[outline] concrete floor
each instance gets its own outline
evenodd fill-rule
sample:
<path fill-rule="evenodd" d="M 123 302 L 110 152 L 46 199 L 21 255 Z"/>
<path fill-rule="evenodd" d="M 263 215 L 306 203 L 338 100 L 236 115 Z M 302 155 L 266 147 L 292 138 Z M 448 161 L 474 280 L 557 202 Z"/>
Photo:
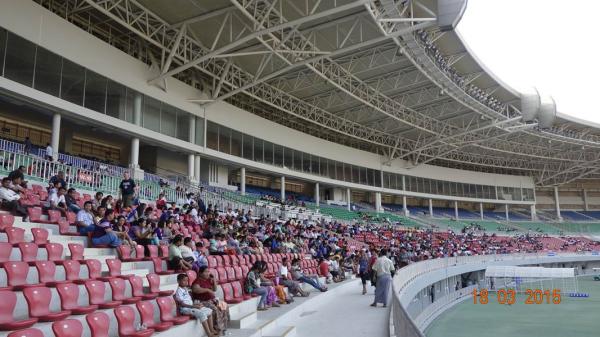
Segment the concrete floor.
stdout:
<path fill-rule="evenodd" d="M 361 337 L 380 337 L 389 336 L 389 308 L 382 308 L 380 303 L 378 308 L 373 308 L 368 305 L 372 303 L 374 295 L 374 287 L 368 287 L 368 293 L 362 296 L 362 287 L 359 279 L 355 279 L 338 291 L 340 295 L 336 294 L 335 300 L 322 303 L 312 308 L 308 308 L 302 313 L 301 317 L 295 324 L 297 331 L 297 337 L 322 337 L 338 336 Z"/>

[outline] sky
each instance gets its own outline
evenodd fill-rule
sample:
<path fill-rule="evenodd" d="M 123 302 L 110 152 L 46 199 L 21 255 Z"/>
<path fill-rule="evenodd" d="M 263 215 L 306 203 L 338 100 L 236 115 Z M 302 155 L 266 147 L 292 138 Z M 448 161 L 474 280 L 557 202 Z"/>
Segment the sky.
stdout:
<path fill-rule="evenodd" d="M 600 86 L 597 82 L 600 78 L 600 41 L 598 37 L 600 30 L 599 20 L 600 10 L 600 0 L 468 0 L 467 9 L 457 28 L 463 39 L 486 67 L 504 82 L 518 91 L 530 91 L 534 86 L 543 95 L 553 96 L 559 112 L 594 122 L 600 123 Z"/>

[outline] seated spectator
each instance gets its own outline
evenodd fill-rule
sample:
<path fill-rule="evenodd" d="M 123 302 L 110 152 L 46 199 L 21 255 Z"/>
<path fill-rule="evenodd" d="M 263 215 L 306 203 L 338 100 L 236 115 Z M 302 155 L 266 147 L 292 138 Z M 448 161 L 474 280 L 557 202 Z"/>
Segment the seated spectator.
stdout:
<path fill-rule="evenodd" d="M 167 204 L 167 200 L 164 194 L 165 193 L 160 193 L 158 198 L 156 201 L 156 208 L 159 209 L 163 209 Z"/>
<path fill-rule="evenodd" d="M 67 208 L 71 211 L 77 214 L 80 210 L 80 208 L 75 197 L 76 195 L 76 190 L 73 188 L 69 188 L 65 197 Z"/>
<path fill-rule="evenodd" d="M 194 303 L 198 303 L 213 310 L 213 326 L 222 332 L 224 332 L 228 326 L 229 316 L 229 309 L 227 303 L 218 299 L 216 296 L 217 287 L 217 283 L 213 275 L 209 271 L 207 266 L 202 266 L 198 271 L 197 277 L 192 286 L 192 298 L 194 299 Z"/>
<path fill-rule="evenodd" d="M 88 232 L 94 232 L 94 226 L 96 225 L 97 221 L 94 216 L 92 212 L 92 201 L 86 201 L 83 208 L 77 214 L 76 220 L 76 224 L 78 231 L 81 235 L 87 235 Z"/>
<path fill-rule="evenodd" d="M 341 271 L 339 263 L 339 256 L 335 255 L 330 255 L 329 257 L 330 273 L 332 277 L 332 280 L 337 283 L 343 281 L 344 277 L 344 275 L 343 271 Z"/>
<path fill-rule="evenodd" d="M 54 210 L 59 210 L 66 216 L 68 209 L 66 205 L 65 195 L 67 190 L 63 187 L 59 187 L 58 189 L 52 189 L 49 195 L 48 199 L 49 203 L 48 208 Z"/>
<path fill-rule="evenodd" d="M 134 242 L 128 234 L 129 230 L 128 226 L 126 224 L 126 220 L 124 216 L 118 216 L 117 219 L 116 223 L 112 226 L 113 231 L 118 237 L 120 239 L 125 243 L 131 247 L 135 247 L 136 246 L 136 242 Z"/>
<path fill-rule="evenodd" d="M 279 280 L 280 284 L 288 288 L 289 293 L 293 296 L 298 296 L 307 297 L 311 293 L 303 291 L 301 287 L 299 282 L 291 279 L 287 265 L 288 263 L 288 259 L 289 258 L 285 257 L 282 259 L 282 263 L 278 273 L 280 279 Z"/>
<path fill-rule="evenodd" d="M 191 264 L 183 259 L 180 248 L 183 244 L 183 236 L 177 234 L 173 239 L 171 244 L 169 247 L 168 265 L 170 269 L 179 270 L 188 270 L 192 268 Z"/>
<path fill-rule="evenodd" d="M 191 237 L 185 237 L 183 241 L 183 245 L 179 247 L 181 252 L 182 258 L 193 266 L 194 265 L 196 261 L 194 253 L 195 247 Z"/>
<path fill-rule="evenodd" d="M 330 265 L 329 261 L 319 257 L 318 261 L 319 271 L 319 276 L 324 277 L 325 277 L 326 281 L 327 284 L 331 283 L 331 282 L 333 278 L 331 273 L 330 272 Z"/>
<path fill-rule="evenodd" d="M 50 188 L 54 188 L 52 187 L 58 188 L 62 187 L 66 189 L 67 188 L 67 184 L 65 180 L 65 175 L 63 171 L 58 171 L 58 173 L 50 178 L 49 183 L 50 184 Z"/>
<path fill-rule="evenodd" d="M 27 186 L 24 182 L 20 176 L 16 176 L 11 180 L 10 187 L 13 190 L 18 193 L 24 193 L 27 188 Z"/>
<path fill-rule="evenodd" d="M 95 220 L 94 223 L 96 224 L 103 219 L 106 213 L 106 208 L 102 206 L 99 206 L 96 211 L 95 213 L 94 220 Z"/>
<path fill-rule="evenodd" d="M 292 262 L 292 275 L 293 279 L 299 281 L 310 284 L 314 288 L 323 292 L 327 291 L 326 286 L 320 284 L 319 279 L 315 276 L 308 276 L 304 275 L 302 271 L 300 266 L 299 259 L 295 258 Z"/>
<path fill-rule="evenodd" d="M 259 276 L 262 266 L 257 262 L 261 261 L 257 261 L 251 268 L 246 277 L 244 285 L 245 287 L 245 291 L 249 294 L 254 294 L 260 296 L 257 311 L 263 311 L 267 310 L 267 301 L 268 289 L 261 286 L 260 275 Z"/>
<path fill-rule="evenodd" d="M 178 287 L 174 296 L 180 314 L 194 317 L 200 321 L 208 337 L 216 337 L 220 336 L 220 331 L 214 329 L 213 322 L 209 317 L 213 314 L 213 310 L 199 303 L 194 304 L 188 288 L 189 286 L 189 277 L 185 274 L 179 274 L 177 277 Z"/>
<path fill-rule="evenodd" d="M 111 247 L 115 248 L 122 245 L 122 241 L 118 237 L 113 231 L 112 228 L 111 223 L 114 219 L 114 215 L 112 210 L 107 210 L 103 219 L 94 227 L 94 231 L 92 233 L 92 242 L 94 246 L 103 245 L 107 245 Z"/>
<path fill-rule="evenodd" d="M 112 210 L 114 207 L 114 203 L 112 195 L 108 195 L 102 199 L 101 206 L 105 208 L 107 209 L 105 210 Z"/>
<path fill-rule="evenodd" d="M 199 242 L 195 243 L 195 248 L 194 255 L 196 260 L 195 269 L 193 270 L 198 270 L 203 267 L 208 266 L 208 262 L 207 258 L 204 254 L 203 249 L 203 244 L 202 242 Z"/>
<path fill-rule="evenodd" d="M 20 195 L 16 192 L 10 188 L 11 181 L 8 177 L 2 178 L 2 185 L 0 188 L 0 198 L 2 207 L 21 216 L 27 216 L 27 209 L 20 204 Z"/>
<path fill-rule="evenodd" d="M 17 169 L 10 172 L 8 176 L 8 178 L 13 182 L 16 178 L 20 178 L 21 182 L 21 187 L 26 188 L 27 188 L 27 183 L 25 180 L 25 175 L 26 170 L 25 166 L 21 165 Z"/>
<path fill-rule="evenodd" d="M 92 204 L 92 208 L 95 212 L 102 203 L 103 199 L 103 193 L 101 192 L 97 192 L 92 200 L 91 199 Z"/>
<path fill-rule="evenodd" d="M 150 226 L 144 218 L 141 218 L 135 221 L 131 227 L 128 232 L 128 237 L 129 237 L 138 244 L 144 246 L 145 256 L 149 256 L 149 251 L 147 246 L 153 244 L 154 236 L 154 229 Z"/>

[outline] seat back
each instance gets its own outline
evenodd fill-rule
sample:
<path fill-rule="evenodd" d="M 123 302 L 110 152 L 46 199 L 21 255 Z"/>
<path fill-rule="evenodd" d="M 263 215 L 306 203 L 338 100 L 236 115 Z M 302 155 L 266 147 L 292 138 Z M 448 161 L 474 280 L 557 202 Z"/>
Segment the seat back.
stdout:
<path fill-rule="evenodd" d="M 30 222 L 38 222 L 41 220 L 42 210 L 40 207 L 31 207 L 27 209 L 28 214 Z"/>
<path fill-rule="evenodd" d="M 233 289 L 231 284 L 230 283 L 226 283 L 221 285 L 223 292 L 224 300 L 227 302 L 231 302 L 234 298 Z"/>
<path fill-rule="evenodd" d="M 234 266 L 236 267 L 233 267 L 235 274 L 235 279 L 238 280 L 243 280 L 244 278 L 244 274 L 242 268 L 243 267 L 238 266 Z"/>
<path fill-rule="evenodd" d="M 149 252 L 150 258 L 159 257 L 159 250 L 158 246 L 154 245 L 149 245 L 147 247 Z"/>
<path fill-rule="evenodd" d="M 149 274 L 147 274 L 146 277 L 148 281 L 150 290 L 150 292 L 155 293 L 159 292 L 160 286 L 160 278 L 157 274 L 151 273 Z"/>
<path fill-rule="evenodd" d="M 118 326 L 118 332 L 120 336 L 127 336 L 136 332 L 134 325 L 135 315 L 134 311 L 131 307 L 127 306 L 120 306 L 114 309 L 114 314 L 117 320 Z"/>
<path fill-rule="evenodd" d="M 208 270 L 211 275 L 213 275 L 213 277 L 217 283 L 220 283 L 219 274 L 216 269 L 212 268 L 209 268 Z"/>
<path fill-rule="evenodd" d="M 143 245 L 136 245 L 135 249 L 136 253 L 136 258 L 139 259 L 143 258 L 145 254 L 145 250 Z M 154 246 L 152 245 L 147 245 L 150 246 Z M 125 256 L 128 257 L 130 256 Z"/>
<path fill-rule="evenodd" d="M 83 254 L 84 252 L 84 247 L 82 244 L 72 243 L 68 243 L 68 248 L 70 252 L 71 258 L 71 260 L 83 260 L 84 258 Z"/>
<path fill-rule="evenodd" d="M 49 307 L 50 303 L 52 297 L 50 289 L 44 286 L 39 287 L 28 287 L 23 290 L 23 294 L 27 302 L 30 317 L 37 317 L 47 315 L 50 313 Z"/>
<path fill-rule="evenodd" d="M 162 264 L 162 259 L 158 258 L 152 258 L 152 260 L 154 268 L 154 272 L 157 273 L 161 272 L 163 271 Z"/>
<path fill-rule="evenodd" d="M 57 210 L 48 210 L 48 222 L 53 223 L 58 223 L 61 219 L 61 212 Z"/>
<path fill-rule="evenodd" d="M 164 296 L 162 297 L 158 297 L 156 300 L 160 313 L 160 320 L 163 321 L 168 321 L 172 320 L 174 316 L 173 313 L 174 309 L 176 306 L 174 300 L 172 296 Z"/>
<path fill-rule="evenodd" d="M 245 265 L 244 265 L 241 267 L 242 271 L 242 275 L 244 279 L 247 275 L 249 271 L 249 267 Z"/>
<path fill-rule="evenodd" d="M 154 325 L 154 308 L 151 302 L 152 301 L 141 301 L 136 303 L 137 310 L 139 311 L 141 323 L 145 324 L 148 328 Z"/>
<path fill-rule="evenodd" d="M 2 290 L 0 293 L 0 298 L 2 298 L 2 301 L 0 301 L 0 324 L 9 323 L 14 322 L 13 313 L 16 305 L 17 297 L 15 292 L 7 290 Z"/>
<path fill-rule="evenodd" d="M 8 238 L 8 242 L 12 244 L 16 244 L 19 243 L 24 242 L 24 236 L 25 230 L 21 228 L 15 227 L 10 227 L 5 229 L 6 234 Z"/>
<path fill-rule="evenodd" d="M 11 214 L 0 214 L 0 232 L 5 231 L 5 229 L 13 226 L 14 222 L 14 216 Z"/>
<path fill-rule="evenodd" d="M 95 259 L 87 259 L 86 258 L 85 263 L 88 269 L 88 277 L 91 279 L 95 279 L 101 276 L 101 272 L 102 272 L 101 268 L 101 264 L 99 260 Z"/>
<path fill-rule="evenodd" d="M 197 274 L 196 271 L 192 270 L 188 270 L 184 273 L 186 273 L 188 277 L 189 285 L 191 286 L 196 279 L 197 278 Z"/>
<path fill-rule="evenodd" d="M 219 281 L 220 283 L 224 283 L 228 282 L 229 279 L 228 278 L 227 272 L 224 267 L 219 267 L 216 269 L 219 276 Z"/>
<path fill-rule="evenodd" d="M 0 263 L 6 262 L 9 261 L 12 249 L 12 244 L 11 244 L 7 242 L 0 242 Z"/>
<path fill-rule="evenodd" d="M 117 259 L 106 259 L 105 261 L 108 267 L 109 271 L 109 276 L 113 277 L 120 276 L 121 274 L 121 264 L 122 266 L 121 260 Z"/>
<path fill-rule="evenodd" d="M 43 333 L 39 329 L 33 328 L 27 328 L 29 329 L 25 329 L 16 331 L 10 333 L 7 337 L 44 337 Z"/>
<path fill-rule="evenodd" d="M 118 255 L 122 258 L 129 258 L 131 255 L 131 250 L 129 246 L 127 245 L 121 245 L 117 247 L 117 249 Z M 110 266 L 109 269 L 110 271 Z M 107 263 L 108 265 L 108 262 Z"/>
<path fill-rule="evenodd" d="M 12 261 L 4 264 L 4 268 L 7 275 L 7 282 L 8 286 L 18 286 L 27 284 L 27 277 L 29 270 L 29 266 L 27 262 L 17 261 Z"/>
<path fill-rule="evenodd" d="M 166 245 L 159 245 L 158 247 L 160 252 L 160 256 L 164 257 L 168 257 L 168 246 Z"/>
<path fill-rule="evenodd" d="M 45 247 L 45 248 L 47 252 L 47 259 L 50 261 L 57 261 L 62 260 L 63 246 L 62 244 L 56 243 L 47 243 Z"/>
<path fill-rule="evenodd" d="M 231 261 L 231 266 L 238 266 L 240 265 L 240 261 L 238 257 L 239 256 L 233 255 L 229 256 L 229 257 Z"/>
<path fill-rule="evenodd" d="M 33 236 L 33 242 L 36 244 L 40 245 L 48 243 L 48 238 L 49 234 L 47 230 L 42 228 L 31 228 L 31 232 Z"/>
<path fill-rule="evenodd" d="M 229 266 L 225 268 L 227 276 L 228 281 L 230 282 L 236 280 L 236 276 L 234 268 Z"/>
<path fill-rule="evenodd" d="M 143 295 L 144 294 L 143 289 L 143 281 L 141 277 L 136 275 L 129 277 L 129 281 L 132 289 L 132 295 L 135 297 L 139 297 Z"/>
<path fill-rule="evenodd" d="M 243 289 L 241 283 L 238 281 L 234 281 L 236 282 L 232 282 L 231 284 L 233 291 L 233 295 L 235 298 L 239 298 L 243 297 Z"/>
<path fill-rule="evenodd" d="M 70 224 L 74 224 L 76 221 L 76 213 L 72 212 L 67 212 L 66 215 L 67 222 Z M 82 206 L 81 208 L 83 208 Z"/>
<path fill-rule="evenodd" d="M 109 337 L 109 332 L 110 320 L 109 316 L 105 313 L 100 311 L 95 312 L 87 315 L 86 320 L 91 332 L 91 337 Z"/>
<path fill-rule="evenodd" d="M 59 220 L 58 224 L 59 228 L 59 233 L 62 235 L 67 235 L 71 233 L 70 231 L 70 227 L 69 223 L 65 220 Z"/>
<path fill-rule="evenodd" d="M 208 257 L 207 255 L 208 267 L 211 268 L 216 268 L 218 264 L 217 265 L 217 260 L 215 256 L 211 255 L 209 255 Z"/>
<path fill-rule="evenodd" d="M 32 262 L 37 260 L 37 257 L 38 245 L 34 243 L 30 243 L 22 242 L 17 245 L 21 254 L 21 260 L 25 262 Z"/>
<path fill-rule="evenodd" d="M 79 295 L 80 294 L 78 285 L 71 283 L 64 283 L 56 285 L 56 289 L 60 298 L 61 306 L 62 310 L 71 310 L 78 307 L 78 303 Z"/>
<path fill-rule="evenodd" d="M 83 327 L 82 323 L 78 320 L 74 319 L 68 319 L 52 323 L 52 329 L 54 333 L 55 337 L 81 337 L 83 332 Z"/>
<path fill-rule="evenodd" d="M 55 266 L 54 262 L 50 261 L 36 261 L 35 264 L 36 269 L 38 273 L 39 281 L 39 283 L 46 283 L 55 281 L 56 266 Z"/>
<path fill-rule="evenodd" d="M 73 281 L 81 280 L 80 279 L 80 271 L 81 267 L 79 262 L 75 260 L 68 260 L 64 261 L 63 266 L 65 270 L 66 280 Z"/>
<path fill-rule="evenodd" d="M 125 291 L 126 285 L 124 280 L 120 278 L 113 278 L 109 280 L 109 282 L 112 292 L 112 296 L 113 300 L 118 301 L 122 301 L 126 298 L 125 293 Z"/>
<path fill-rule="evenodd" d="M 225 255 L 221 256 L 221 257 L 223 261 L 223 266 L 231 266 L 231 260 L 229 255 Z"/>
<path fill-rule="evenodd" d="M 85 283 L 85 287 L 88 293 L 89 299 L 89 303 L 96 305 L 105 303 L 105 286 L 104 282 L 95 280 L 86 280 Z"/>

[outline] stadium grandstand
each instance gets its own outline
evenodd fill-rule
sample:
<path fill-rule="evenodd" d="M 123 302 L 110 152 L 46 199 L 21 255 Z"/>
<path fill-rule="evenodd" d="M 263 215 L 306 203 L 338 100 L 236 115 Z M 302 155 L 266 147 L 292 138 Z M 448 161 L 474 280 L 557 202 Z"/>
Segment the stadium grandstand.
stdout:
<path fill-rule="evenodd" d="M 542 277 L 558 267 L 573 273 L 564 283 L 579 287 L 563 297 L 564 305 L 538 311 L 538 331 L 527 336 L 560 336 L 570 333 L 569 326 L 542 325 L 540 317 L 570 319 L 583 325 L 580 337 L 597 333 L 597 303 L 583 298 L 600 296 L 593 279 L 600 267 L 600 126 L 557 112 L 555 102 L 536 93 L 518 93 L 489 72 L 454 29 L 467 7 L 467 0 L 5 0 L 0 5 L 0 277 L 0 337 L 230 336 L 235 337 L 393 336 L 404 337 L 443 336 L 448 329 L 463 336 L 521 335 L 505 326 L 491 333 L 482 319 L 525 317 L 523 306 L 516 304 L 512 317 L 504 306 L 473 307 L 473 294 L 495 286 L 485 276 L 486 268 L 546 267 L 531 277 L 543 286 L 555 285 Z M 504 286 L 523 286 L 515 275 L 499 278 Z"/>

